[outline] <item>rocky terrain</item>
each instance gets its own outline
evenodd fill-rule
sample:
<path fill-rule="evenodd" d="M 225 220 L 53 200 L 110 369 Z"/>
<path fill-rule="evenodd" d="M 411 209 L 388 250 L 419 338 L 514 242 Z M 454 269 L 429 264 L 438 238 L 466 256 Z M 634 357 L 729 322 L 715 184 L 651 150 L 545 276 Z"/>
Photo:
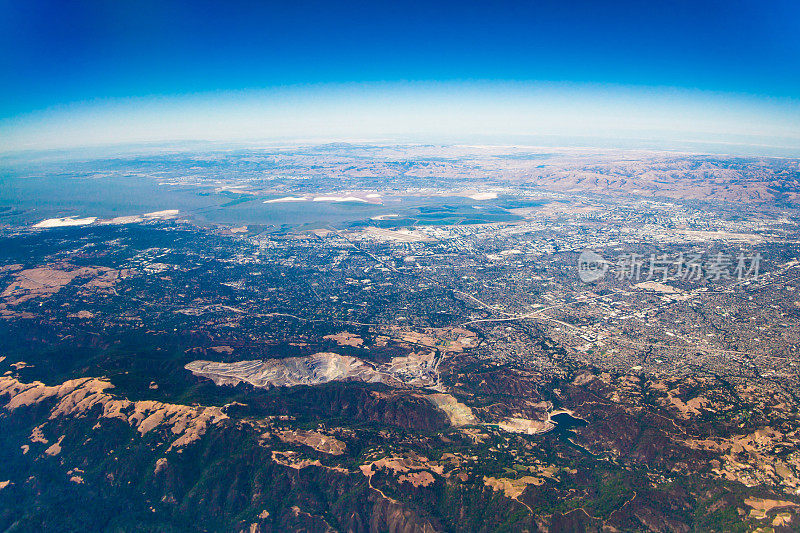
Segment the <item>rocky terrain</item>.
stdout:
<path fill-rule="evenodd" d="M 212 379 L 218 385 L 235 385 L 241 382 L 245 382 L 257 387 L 288 387 L 300 385 L 314 385 L 336 381 L 360 381 L 368 383 L 382 383 L 395 387 L 409 386 L 420 387 L 436 385 L 436 365 L 433 352 L 425 356 L 414 355 L 394 358 L 386 365 L 373 365 L 354 357 L 344 356 L 334 353 L 318 353 L 304 357 L 292 357 L 259 361 L 241 361 L 233 363 L 217 363 L 199 360 L 187 364 L 185 368 L 194 374 Z"/>

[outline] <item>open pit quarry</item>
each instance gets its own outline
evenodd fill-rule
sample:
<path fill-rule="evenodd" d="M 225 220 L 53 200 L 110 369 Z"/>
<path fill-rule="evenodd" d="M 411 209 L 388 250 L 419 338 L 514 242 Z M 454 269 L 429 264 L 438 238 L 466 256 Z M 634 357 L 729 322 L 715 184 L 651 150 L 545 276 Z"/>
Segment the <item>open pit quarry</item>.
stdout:
<path fill-rule="evenodd" d="M 216 385 L 235 385 L 242 382 L 248 383 L 256 387 L 290 387 L 300 385 L 317 385 L 334 381 L 360 381 L 368 383 L 382 383 L 394 387 L 403 387 L 408 386 L 420 388 L 435 386 L 438 380 L 434 353 L 393 358 L 388 364 L 376 365 L 355 357 L 342 355 L 330 352 L 321 352 L 309 356 L 278 359 L 253 360 L 225 363 L 200 360 L 190 362 L 184 367 L 195 375 L 212 379 Z"/>

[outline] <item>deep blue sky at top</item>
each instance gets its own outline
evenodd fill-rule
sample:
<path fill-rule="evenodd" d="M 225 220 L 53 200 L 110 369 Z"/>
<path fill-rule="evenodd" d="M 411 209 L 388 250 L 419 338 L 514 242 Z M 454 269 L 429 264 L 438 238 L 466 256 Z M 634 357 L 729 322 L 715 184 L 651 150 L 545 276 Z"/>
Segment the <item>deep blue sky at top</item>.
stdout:
<path fill-rule="evenodd" d="M 61 104 L 104 98 L 165 95 L 322 83 L 418 80 L 538 80 L 585 83 L 666 86 L 784 97 L 800 97 L 800 2 L 792 0 L 720 1 L 693 0 L 472 2 L 325 2 L 289 0 L 277 2 L 139 0 L 77 1 L 0 0 L 0 117 L 9 117 Z"/>

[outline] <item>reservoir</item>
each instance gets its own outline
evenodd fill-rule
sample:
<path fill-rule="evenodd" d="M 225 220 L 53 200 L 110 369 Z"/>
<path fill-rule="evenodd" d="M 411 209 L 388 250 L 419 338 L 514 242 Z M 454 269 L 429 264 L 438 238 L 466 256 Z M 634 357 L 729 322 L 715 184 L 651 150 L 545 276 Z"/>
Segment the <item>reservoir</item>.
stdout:
<path fill-rule="evenodd" d="M 550 421 L 557 425 L 553 430 L 555 432 L 568 432 L 573 435 L 572 429 L 589 425 L 585 420 L 575 417 L 565 412 L 561 412 L 550 416 Z"/>
<path fill-rule="evenodd" d="M 550 415 L 550 421 L 556 425 L 550 432 L 557 435 L 560 440 L 569 446 L 578 450 L 588 456 L 593 457 L 598 457 L 584 447 L 574 442 L 575 433 L 574 429 L 587 426 L 588 422 L 580 418 L 575 417 L 568 413 L 563 411 Z"/>

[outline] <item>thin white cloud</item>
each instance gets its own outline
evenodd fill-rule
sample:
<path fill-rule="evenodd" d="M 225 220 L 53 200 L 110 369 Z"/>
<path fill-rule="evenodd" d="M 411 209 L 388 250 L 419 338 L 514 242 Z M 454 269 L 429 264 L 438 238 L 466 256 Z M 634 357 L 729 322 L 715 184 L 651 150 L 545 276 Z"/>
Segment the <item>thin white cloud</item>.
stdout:
<path fill-rule="evenodd" d="M 774 143 L 776 139 L 800 148 L 800 104 L 794 100 L 661 88 L 535 83 L 428 83 L 297 86 L 274 90 L 85 102 L 0 121 L 0 151 L 125 143 L 188 140 L 224 141 L 291 138 L 317 139 L 396 137 L 465 137 L 471 135 L 564 135 L 606 137 L 636 137 L 733 142 Z"/>

